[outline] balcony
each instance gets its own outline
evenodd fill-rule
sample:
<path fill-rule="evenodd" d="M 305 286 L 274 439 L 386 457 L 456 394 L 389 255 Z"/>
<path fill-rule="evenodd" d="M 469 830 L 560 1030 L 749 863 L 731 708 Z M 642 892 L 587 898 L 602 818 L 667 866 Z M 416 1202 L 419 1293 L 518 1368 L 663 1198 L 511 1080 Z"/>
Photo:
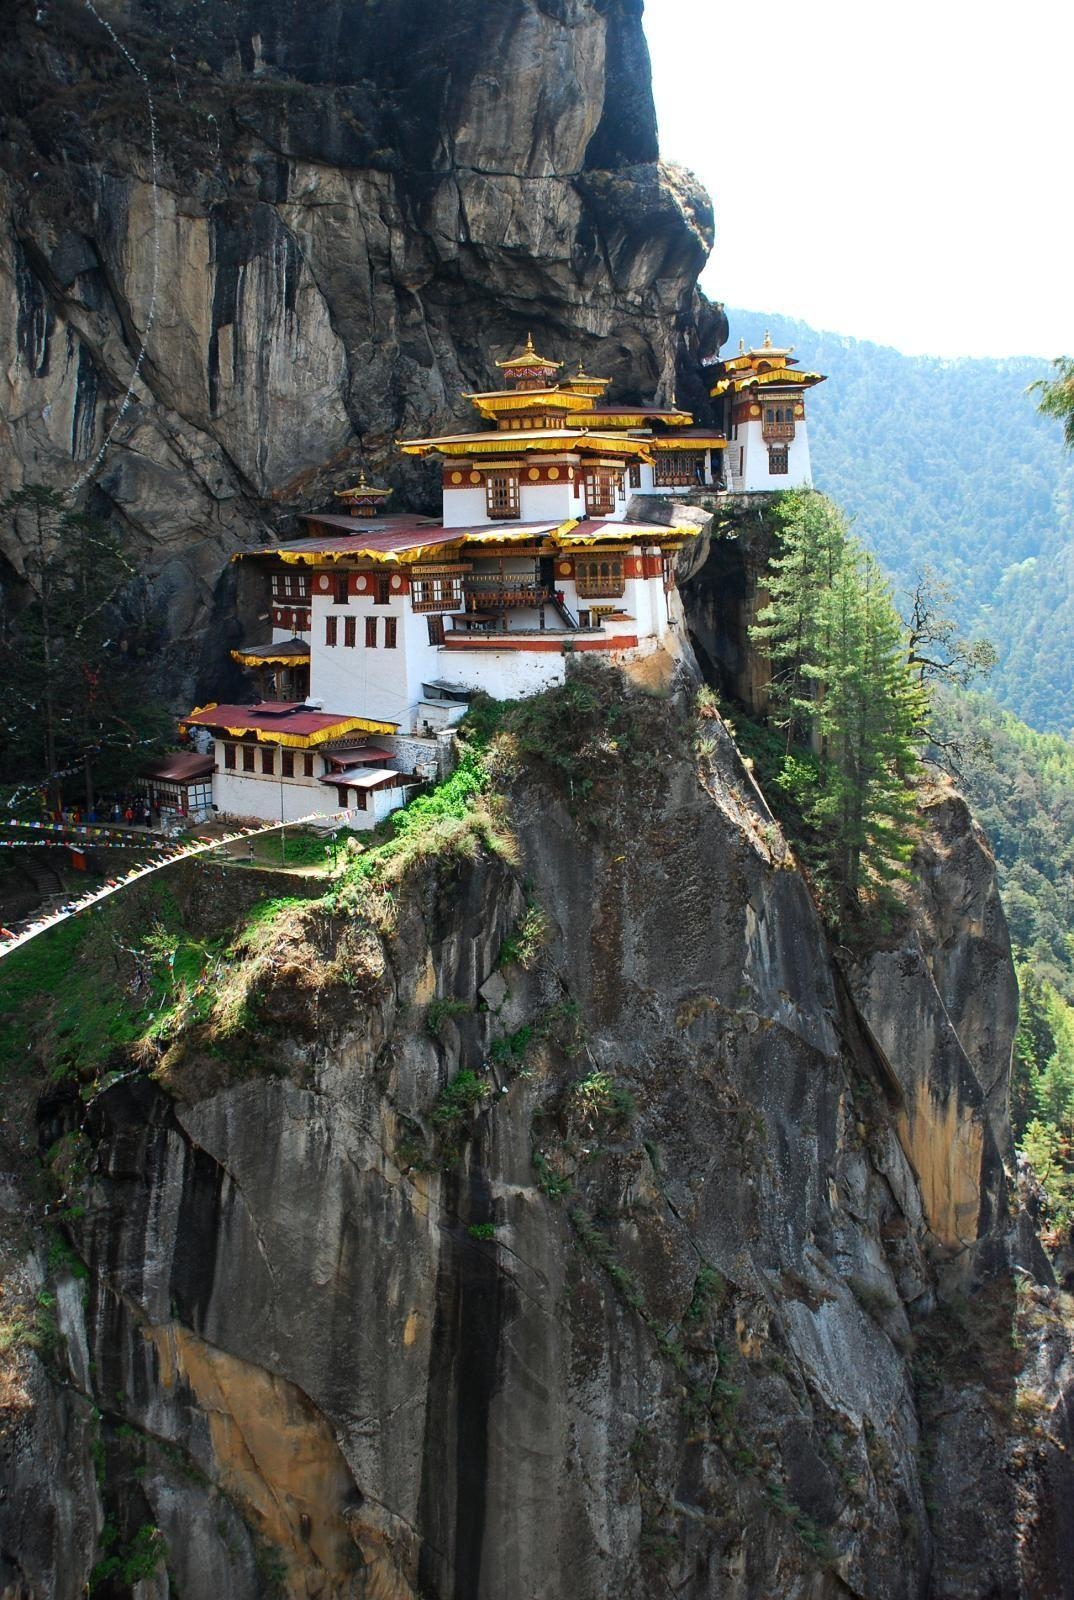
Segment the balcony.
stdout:
<path fill-rule="evenodd" d="M 789 422 L 773 422 L 763 421 L 762 426 L 762 437 L 765 442 L 788 442 L 793 441 L 795 434 L 795 424 L 793 420 Z"/>
<path fill-rule="evenodd" d="M 495 611 L 511 607 L 537 607 L 555 602 L 551 588 L 534 579 L 518 578 L 507 576 L 502 579 L 478 575 L 465 579 L 463 586 L 468 609 L 483 611 Z"/>

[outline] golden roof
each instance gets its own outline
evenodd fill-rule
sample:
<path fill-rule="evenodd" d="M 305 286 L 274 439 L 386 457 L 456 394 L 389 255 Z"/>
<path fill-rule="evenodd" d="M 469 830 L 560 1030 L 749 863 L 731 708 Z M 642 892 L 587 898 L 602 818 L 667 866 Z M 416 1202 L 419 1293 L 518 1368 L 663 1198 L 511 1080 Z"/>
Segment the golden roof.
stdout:
<path fill-rule="evenodd" d="M 557 362 L 541 356 L 534 349 L 532 335 L 528 334 L 525 348 L 522 354 L 502 362 L 498 361 L 494 364 L 503 371 L 515 375 L 524 375 L 528 372 L 539 369 L 557 370 L 563 366 L 564 362 Z"/>
<path fill-rule="evenodd" d="M 346 501 L 353 500 L 375 500 L 386 499 L 393 492 L 391 487 L 379 487 L 368 484 L 363 469 L 357 485 L 347 489 L 334 491 L 334 496 Z"/>
<path fill-rule="evenodd" d="M 404 453 L 417 456 L 439 453 L 446 456 L 516 455 L 531 452 L 567 452 L 580 450 L 648 459 L 651 438 L 564 427 L 560 429 L 492 431 L 398 441 L 398 448 Z"/>

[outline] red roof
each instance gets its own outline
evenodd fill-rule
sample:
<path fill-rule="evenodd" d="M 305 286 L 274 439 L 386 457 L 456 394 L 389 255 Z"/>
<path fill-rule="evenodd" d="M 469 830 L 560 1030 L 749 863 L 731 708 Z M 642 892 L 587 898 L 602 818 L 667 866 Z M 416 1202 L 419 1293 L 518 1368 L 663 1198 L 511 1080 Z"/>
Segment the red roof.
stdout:
<path fill-rule="evenodd" d="M 356 519 L 346 515 L 326 513 L 301 517 L 303 521 L 346 530 L 346 536 L 322 540 L 313 535 L 274 547 L 286 551 L 307 551 L 316 539 L 316 548 L 358 553 L 364 549 L 383 552 L 445 542 L 459 537 L 459 530 L 447 529 L 428 519 L 403 520 L 387 526 L 385 519 L 370 520 L 364 528 L 356 525 Z"/>
<path fill-rule="evenodd" d="M 140 776 L 147 779 L 178 784 L 188 784 L 210 777 L 214 770 L 214 758 L 210 755 L 202 755 L 195 752 L 176 753 L 168 755 L 142 769 Z"/>
<path fill-rule="evenodd" d="M 262 703 L 253 706 L 215 705 L 197 709 L 182 720 L 183 725 L 205 727 L 234 735 L 254 734 L 260 742 L 271 743 L 275 741 L 311 746 L 353 731 L 392 733 L 399 724 L 335 713 L 298 709 L 295 704 Z"/>

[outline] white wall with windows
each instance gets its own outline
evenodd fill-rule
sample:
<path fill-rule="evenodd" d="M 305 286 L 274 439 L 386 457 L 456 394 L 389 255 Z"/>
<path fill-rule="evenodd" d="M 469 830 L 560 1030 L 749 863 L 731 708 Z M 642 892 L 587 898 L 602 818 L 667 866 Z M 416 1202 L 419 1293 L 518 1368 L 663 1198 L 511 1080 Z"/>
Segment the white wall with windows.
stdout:
<path fill-rule="evenodd" d="M 746 492 L 776 491 L 811 485 L 811 469 L 807 430 L 804 419 L 799 419 L 795 426 L 793 439 L 765 440 L 762 419 L 751 419 L 736 426 L 736 441 L 742 448 L 741 488 Z M 778 470 L 785 463 L 786 471 Z"/>

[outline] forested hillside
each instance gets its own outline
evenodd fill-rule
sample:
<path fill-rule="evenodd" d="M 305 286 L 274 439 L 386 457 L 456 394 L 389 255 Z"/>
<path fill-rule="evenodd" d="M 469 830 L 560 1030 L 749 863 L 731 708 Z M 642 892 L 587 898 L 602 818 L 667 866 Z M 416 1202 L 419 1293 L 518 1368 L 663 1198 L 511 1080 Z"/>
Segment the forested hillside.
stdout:
<path fill-rule="evenodd" d="M 1000 661 L 990 686 L 997 699 L 1037 728 L 1070 733 L 1074 725 L 1074 461 L 1064 450 L 1060 423 L 1040 417 L 1026 386 L 1049 373 L 1049 363 L 1032 359 L 952 360 L 905 356 L 893 349 L 815 330 L 805 324 L 766 313 L 731 310 L 731 348 L 758 340 L 768 327 L 777 343 L 793 343 L 803 364 L 827 374 L 830 380 L 809 395 L 809 421 L 815 483 L 854 516 L 856 533 L 873 549 L 898 586 L 906 588 L 929 563 L 950 582 L 960 604 L 959 620 L 967 631 L 985 633 L 998 649 Z"/>

